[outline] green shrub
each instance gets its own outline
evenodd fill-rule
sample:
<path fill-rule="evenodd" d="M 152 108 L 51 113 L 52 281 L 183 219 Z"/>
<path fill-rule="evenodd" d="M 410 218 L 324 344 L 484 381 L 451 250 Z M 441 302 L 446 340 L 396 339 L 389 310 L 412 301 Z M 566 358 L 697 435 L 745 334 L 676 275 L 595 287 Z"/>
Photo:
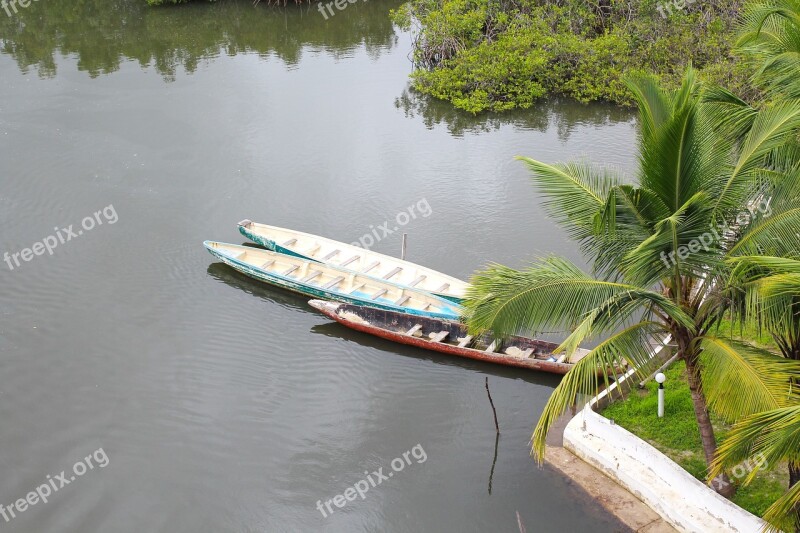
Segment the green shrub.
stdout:
<path fill-rule="evenodd" d="M 603 100 L 624 104 L 630 103 L 630 95 L 622 80 L 628 74 L 650 72 L 668 85 L 676 83 L 690 61 L 709 82 L 723 84 L 745 95 L 749 89 L 747 69 L 730 54 L 738 6 L 736 0 L 716 0 L 709 3 L 694 2 L 683 10 L 674 9 L 667 18 L 660 16 L 656 0 L 640 2 L 611 0 L 608 6 L 600 7 L 578 0 L 412 0 L 393 14 L 395 22 L 406 28 L 417 26 L 414 56 L 418 69 L 413 76 L 414 87 L 422 92 L 451 102 L 457 107 L 473 112 L 530 107 L 537 98 L 549 95 L 565 95 L 584 102 Z"/>

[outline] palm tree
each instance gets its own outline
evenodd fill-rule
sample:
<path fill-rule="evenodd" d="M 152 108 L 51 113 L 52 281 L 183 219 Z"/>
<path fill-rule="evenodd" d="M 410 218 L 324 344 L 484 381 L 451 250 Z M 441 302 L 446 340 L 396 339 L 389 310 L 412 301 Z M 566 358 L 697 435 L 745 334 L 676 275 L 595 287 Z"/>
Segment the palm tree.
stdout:
<path fill-rule="evenodd" d="M 718 460 L 711 468 L 711 475 L 722 471 L 725 465 L 742 463 L 762 453 L 763 461 L 753 463 L 753 469 L 744 482 L 749 482 L 759 472 L 760 468 L 786 461 L 797 463 L 800 459 L 800 397 L 795 396 L 791 404 L 785 407 L 767 411 L 746 417 L 734 426 L 730 434 L 720 446 L 718 453 Z M 770 531 L 800 531 L 800 485 L 795 478 L 794 482 L 786 493 L 769 507 L 763 517 L 771 526 Z"/>
<path fill-rule="evenodd" d="M 475 274 L 466 304 L 469 324 L 473 331 L 491 329 L 499 336 L 557 328 L 571 332 L 560 347 L 570 357 L 582 341 L 603 338 L 564 378 L 547 403 L 533 434 L 533 454 L 543 460 L 546 436 L 554 421 L 585 395 L 592 395 L 609 377 L 598 378 L 596 370 L 612 367 L 624 359 L 644 376 L 653 367 L 650 340 L 670 335 L 687 369 L 687 376 L 707 464 L 713 460 L 717 446 L 708 408 L 729 419 L 781 406 L 790 374 L 797 375 L 797 363 L 766 355 L 751 347 L 713 334 L 730 302 L 723 288 L 731 268 L 725 261 L 732 256 L 757 254 L 768 247 L 774 255 L 784 255 L 782 238 L 800 231 L 800 200 L 775 204 L 768 218 L 745 208 L 759 204 L 766 184 L 800 177 L 765 171 L 765 160 L 800 123 L 800 104 L 782 103 L 754 113 L 739 112 L 748 125 L 737 143 L 723 128 L 715 127 L 719 109 L 719 93 L 713 105 L 706 101 L 690 67 L 678 91 L 666 92 L 649 78 L 628 81 L 639 108 L 638 170 L 633 184 L 586 164 L 548 164 L 524 157 L 550 215 L 577 241 L 594 269 L 591 275 L 563 258 L 542 258 L 523 271 L 494 264 Z M 728 496 L 734 488 L 722 483 L 715 488 Z"/>
<path fill-rule="evenodd" d="M 800 98 L 800 0 L 768 0 L 751 2 L 743 13 L 743 22 L 737 48 L 755 61 L 758 66 L 754 79 L 757 85 L 765 88 L 768 94 L 778 97 Z"/>
<path fill-rule="evenodd" d="M 784 357 L 800 361 L 800 260 L 765 256 L 739 257 L 731 261 L 733 265 L 731 288 L 735 321 L 742 324 L 752 321 L 771 334 Z M 730 434 L 720 447 L 711 472 L 718 473 L 724 468 L 738 464 L 759 453 L 765 459 L 755 464 L 750 481 L 760 468 L 788 460 L 789 470 L 789 492 L 771 506 L 765 516 L 776 530 L 800 530 L 800 395 L 795 394 L 788 406 L 758 414 L 744 419 L 733 427 Z"/>

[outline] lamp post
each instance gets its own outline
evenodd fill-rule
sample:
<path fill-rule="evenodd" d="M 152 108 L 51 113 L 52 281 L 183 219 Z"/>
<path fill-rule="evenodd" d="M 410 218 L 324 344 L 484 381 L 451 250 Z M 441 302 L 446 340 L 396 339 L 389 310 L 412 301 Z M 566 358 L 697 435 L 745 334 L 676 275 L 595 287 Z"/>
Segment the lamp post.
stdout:
<path fill-rule="evenodd" d="M 658 417 L 660 418 L 664 417 L 664 400 L 665 394 L 664 383 L 666 379 L 666 375 L 660 372 L 655 376 L 655 381 L 659 384 L 658 393 Z"/>

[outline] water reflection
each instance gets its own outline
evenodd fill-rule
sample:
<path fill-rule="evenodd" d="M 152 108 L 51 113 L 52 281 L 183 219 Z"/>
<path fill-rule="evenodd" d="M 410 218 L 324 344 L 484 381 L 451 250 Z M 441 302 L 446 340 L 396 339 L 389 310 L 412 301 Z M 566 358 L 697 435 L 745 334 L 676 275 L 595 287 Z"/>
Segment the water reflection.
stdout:
<path fill-rule="evenodd" d="M 572 160 L 577 156 L 633 167 L 633 130 L 628 116 L 613 124 L 617 112 L 562 102 L 502 116 L 471 117 L 441 102 L 408 99 L 407 108 L 394 106 L 407 86 L 409 38 L 391 27 L 387 13 L 399 0 L 358 2 L 325 21 L 319 13 L 302 6 L 273 7 L 229 0 L 152 9 L 142 0 L 39 0 L 11 19 L 0 13 L 0 84 L 7 105 L 0 110 L 1 159 L 0 238 L 4 250 L 20 250 L 50 232 L 54 224 L 66 224 L 113 201 L 122 220 L 114 231 L 93 233 L 49 259 L 0 277 L 3 382 L 0 501 L 12 501 L 45 475 L 75 462 L 78 454 L 104 445 L 114 464 L 97 480 L 9 525 L 15 531 L 125 531 L 135 515 L 139 531 L 475 531 L 518 530 L 516 512 L 543 531 L 621 530 L 593 502 L 529 459 L 530 427 L 559 379 L 397 345 L 344 328 L 312 310 L 306 298 L 252 280 L 217 262 L 200 247 L 205 238 L 241 242 L 234 222 L 248 217 L 349 241 L 424 197 L 435 214 L 410 226 L 409 259 L 464 278 L 489 259 L 518 267 L 535 254 L 558 253 L 580 261 L 576 247 L 546 218 L 524 167 L 512 157 L 523 153 L 548 161 Z M 431 461 L 345 512 L 324 520 L 313 505 L 318 498 L 329 497 L 417 442 L 423 443 Z M 490 496 L 487 491 L 496 440 L 483 374 L 488 376 L 502 431 Z M 397 253 L 399 237 L 379 243 L 375 251 Z"/>
<path fill-rule="evenodd" d="M 32 4 L 11 17 L 0 16 L 0 51 L 13 57 L 23 72 L 35 69 L 41 77 L 55 77 L 57 70 L 56 54 L 77 56 L 78 69 L 95 77 L 117 71 L 124 61 L 136 61 L 143 67 L 153 66 L 165 79 L 173 79 L 182 67 L 188 73 L 193 73 L 201 62 L 225 54 L 255 53 L 265 58 L 275 56 L 290 65 L 297 64 L 305 52 L 323 50 L 338 58 L 363 45 L 374 58 L 397 42 L 388 14 L 389 10 L 398 6 L 401 1 L 361 2 L 327 20 L 313 7 L 290 4 L 284 7 L 269 6 L 263 2 L 254 6 L 250 1 L 236 0 L 216 3 L 200 2 L 174 7 L 148 7 L 144 0 L 48 0 Z"/>
<path fill-rule="evenodd" d="M 420 117 L 428 128 L 441 124 L 446 125 L 450 133 L 457 137 L 467 133 L 483 133 L 497 130 L 506 125 L 510 125 L 522 130 L 538 131 L 544 133 L 554 129 L 561 141 L 566 141 L 576 129 L 588 126 L 597 127 L 613 125 L 633 121 L 633 114 L 629 109 L 597 103 L 584 105 L 572 100 L 551 99 L 538 102 L 534 108 L 526 110 L 522 109 L 499 113 L 485 113 L 474 115 L 457 109 L 447 102 L 426 96 L 408 87 L 395 101 L 395 107 L 403 111 L 406 117 L 411 118 Z"/>
<path fill-rule="evenodd" d="M 291 311 L 301 311 L 307 314 L 316 314 L 313 308 L 307 305 L 308 297 L 275 287 L 270 286 L 252 279 L 238 272 L 221 262 L 212 262 L 207 269 L 207 273 L 212 277 L 222 283 L 245 292 L 266 301 L 271 302 Z M 214 260 L 209 254 L 209 262 Z"/>

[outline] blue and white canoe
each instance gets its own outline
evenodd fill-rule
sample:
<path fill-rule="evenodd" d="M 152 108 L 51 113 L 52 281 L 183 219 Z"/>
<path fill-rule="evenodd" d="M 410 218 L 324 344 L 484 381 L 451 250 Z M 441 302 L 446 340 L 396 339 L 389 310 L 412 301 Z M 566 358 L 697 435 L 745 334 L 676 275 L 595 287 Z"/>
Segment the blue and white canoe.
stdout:
<path fill-rule="evenodd" d="M 238 224 L 240 233 L 248 239 L 270 250 L 290 255 L 301 257 L 335 267 L 341 267 L 406 287 L 418 289 L 458 303 L 464 298 L 469 283 L 462 280 L 411 262 L 324 237 L 283 228 L 243 220 Z"/>
<path fill-rule="evenodd" d="M 208 241 L 203 244 L 211 254 L 238 271 L 261 281 L 319 299 L 324 299 L 429 317 L 457 320 L 464 309 L 450 301 L 420 290 L 404 287 L 347 269 L 324 264 L 298 257 L 252 247 Z"/>

